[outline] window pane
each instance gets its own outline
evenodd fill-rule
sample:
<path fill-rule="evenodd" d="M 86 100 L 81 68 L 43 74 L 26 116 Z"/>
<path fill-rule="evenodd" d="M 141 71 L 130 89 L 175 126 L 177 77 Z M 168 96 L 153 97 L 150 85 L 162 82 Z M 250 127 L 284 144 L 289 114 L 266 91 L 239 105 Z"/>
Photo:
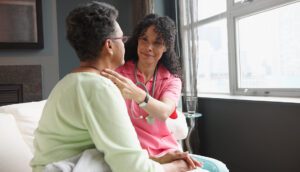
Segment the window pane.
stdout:
<path fill-rule="evenodd" d="M 237 23 L 238 40 L 237 41 L 238 47 L 237 51 L 239 68 L 239 76 L 238 83 L 240 88 L 300 88 L 300 3 L 298 2 L 268 11 L 244 18 L 238 20 Z"/>
<path fill-rule="evenodd" d="M 197 20 L 205 19 L 206 18 L 222 13 L 226 11 L 226 0 L 200 0 L 196 1 L 199 2 L 193 7 L 198 9 L 196 10 L 198 14 Z"/>
<path fill-rule="evenodd" d="M 218 14 L 222 13 L 226 11 L 226 0 L 181 0 L 180 3 L 180 8 L 182 11 L 182 15 L 181 22 L 185 25 L 190 24 L 191 22 L 191 14 L 189 13 L 193 12 L 194 19 L 192 20 L 195 21 L 200 21 L 200 20 L 208 18 Z M 193 9 L 193 10 L 190 9 L 194 8 Z"/>
<path fill-rule="evenodd" d="M 197 29 L 198 37 L 197 53 L 198 63 L 198 74 L 197 80 L 198 78 L 197 84 L 198 92 L 213 93 L 229 93 L 229 84 L 228 61 L 228 57 L 227 30 L 226 21 L 227 20 L 224 19 L 202 26 Z"/>

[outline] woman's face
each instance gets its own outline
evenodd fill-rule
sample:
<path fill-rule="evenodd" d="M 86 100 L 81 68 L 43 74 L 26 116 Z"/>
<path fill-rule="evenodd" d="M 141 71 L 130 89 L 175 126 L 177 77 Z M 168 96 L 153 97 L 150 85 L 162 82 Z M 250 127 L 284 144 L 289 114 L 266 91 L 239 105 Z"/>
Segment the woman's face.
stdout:
<path fill-rule="evenodd" d="M 115 57 L 112 62 L 118 67 L 118 66 L 123 65 L 125 61 L 124 60 L 125 49 L 124 46 L 124 42 L 122 42 L 123 38 L 123 33 L 118 23 L 116 21 L 115 24 L 115 36 L 111 38 L 112 42 L 115 45 L 113 46 L 114 52 L 114 57 Z"/>
<path fill-rule="evenodd" d="M 138 42 L 137 51 L 138 57 L 139 62 L 145 63 L 149 65 L 156 65 L 162 56 L 162 54 L 166 51 L 166 47 L 163 40 L 162 39 L 158 37 L 158 35 L 155 30 L 155 26 L 151 25 L 153 26 L 148 27 L 144 34 L 143 35 L 139 37 Z"/>

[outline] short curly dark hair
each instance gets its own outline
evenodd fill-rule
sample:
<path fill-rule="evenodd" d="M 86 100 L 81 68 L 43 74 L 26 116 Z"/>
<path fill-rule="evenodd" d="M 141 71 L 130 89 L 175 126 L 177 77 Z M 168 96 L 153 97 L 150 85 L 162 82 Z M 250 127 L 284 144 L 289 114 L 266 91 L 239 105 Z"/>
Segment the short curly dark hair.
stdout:
<path fill-rule="evenodd" d="M 138 59 L 137 49 L 138 43 L 138 39 L 145 34 L 146 30 L 151 26 L 154 26 L 156 31 L 158 35 L 163 41 L 167 49 L 166 52 L 163 53 L 162 57 L 159 62 L 163 64 L 170 72 L 171 73 L 180 78 L 182 78 L 182 70 L 180 60 L 175 51 L 175 46 L 176 28 L 173 20 L 167 16 L 160 16 L 156 14 L 148 14 L 138 23 L 134 30 L 132 35 L 125 45 L 125 61 L 132 60 L 137 63 Z"/>
<path fill-rule="evenodd" d="M 92 60 L 98 57 L 104 42 L 107 37 L 111 36 L 115 31 L 115 22 L 118 16 L 118 10 L 114 7 L 106 3 L 94 1 L 85 5 L 81 5 L 70 12 L 66 20 L 67 34 L 67 38 L 72 47 L 74 48 L 80 61 Z"/>

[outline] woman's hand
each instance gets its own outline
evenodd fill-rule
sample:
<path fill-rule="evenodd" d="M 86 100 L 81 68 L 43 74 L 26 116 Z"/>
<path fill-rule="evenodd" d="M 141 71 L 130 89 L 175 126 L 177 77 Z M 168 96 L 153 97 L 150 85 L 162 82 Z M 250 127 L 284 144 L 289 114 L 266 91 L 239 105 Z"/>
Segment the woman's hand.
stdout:
<path fill-rule="evenodd" d="M 125 77 L 114 71 L 110 69 L 104 69 L 100 74 L 109 79 L 118 87 L 121 92 L 123 97 L 126 99 L 131 99 L 138 103 L 138 104 L 142 102 L 145 99 L 146 95 L 145 91 L 144 91 L 135 85 L 130 79 Z"/>
<path fill-rule="evenodd" d="M 195 169 L 197 167 L 202 167 L 202 164 L 199 162 L 191 158 L 187 152 L 175 151 L 171 151 L 160 157 L 150 157 L 151 159 L 160 163 L 163 164 L 169 163 L 178 160 L 184 160 L 191 169 Z"/>
<path fill-rule="evenodd" d="M 110 69 L 103 69 L 105 70 L 101 71 L 101 75 L 111 80 L 119 89 L 122 95 L 125 99 L 133 100 L 134 101 L 138 104 L 142 103 L 145 100 L 146 96 L 146 91 L 136 85 L 133 81 Z M 175 101 L 169 98 L 166 98 L 162 97 L 161 100 L 158 100 L 149 96 L 151 98 L 149 98 L 147 106 L 142 108 L 147 112 L 147 113 L 154 117 L 163 121 L 165 121 L 175 109 Z"/>
<path fill-rule="evenodd" d="M 165 172 L 186 172 L 190 170 L 192 170 L 192 168 L 190 168 L 184 160 L 177 160 L 166 164 L 162 164 L 163 167 Z"/>

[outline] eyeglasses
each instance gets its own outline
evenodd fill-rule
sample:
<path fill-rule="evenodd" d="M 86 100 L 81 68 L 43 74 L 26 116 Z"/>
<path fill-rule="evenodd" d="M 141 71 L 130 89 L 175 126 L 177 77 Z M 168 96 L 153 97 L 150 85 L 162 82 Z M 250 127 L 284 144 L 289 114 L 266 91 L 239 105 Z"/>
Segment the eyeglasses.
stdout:
<path fill-rule="evenodd" d="M 165 45 L 163 41 L 161 40 L 157 40 L 153 42 L 151 42 L 146 38 L 148 37 L 142 37 L 144 36 L 138 38 L 138 43 L 142 46 L 147 46 L 151 45 L 156 49 L 163 48 Z"/>
<path fill-rule="evenodd" d="M 122 42 L 125 43 L 127 42 L 129 37 L 127 36 L 124 36 L 120 37 L 110 37 L 106 39 L 110 39 L 115 40 L 117 39 L 121 39 Z"/>

